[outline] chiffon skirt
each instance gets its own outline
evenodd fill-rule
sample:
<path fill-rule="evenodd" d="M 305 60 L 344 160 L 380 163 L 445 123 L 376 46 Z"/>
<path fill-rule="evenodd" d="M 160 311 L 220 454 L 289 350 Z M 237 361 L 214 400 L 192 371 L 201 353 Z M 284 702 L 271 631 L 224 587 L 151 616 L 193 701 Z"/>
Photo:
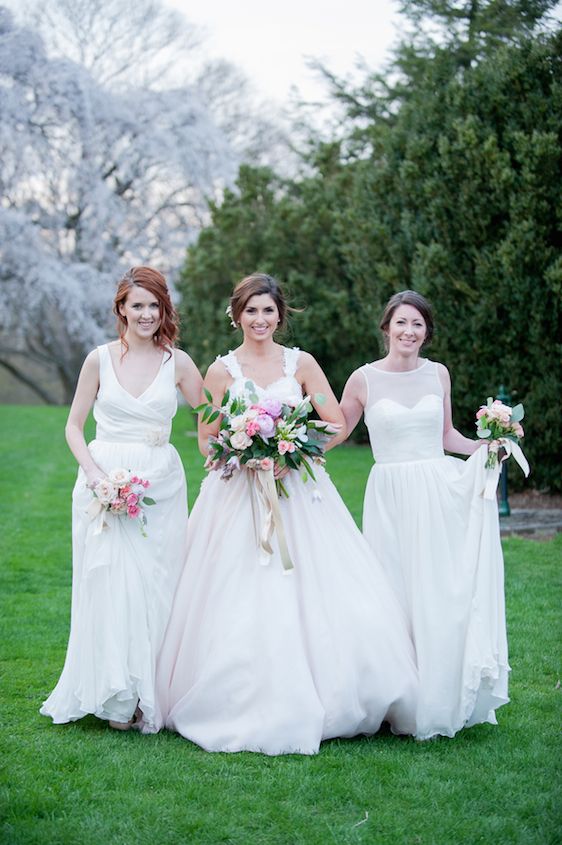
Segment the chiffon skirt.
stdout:
<path fill-rule="evenodd" d="M 408 620 L 416 651 L 420 685 L 416 719 L 416 736 L 422 740 L 437 735 L 452 736 L 464 726 L 482 722 L 496 723 L 495 709 L 508 702 L 508 661 L 504 598 L 503 561 L 500 539 L 497 502 L 483 499 L 486 450 L 482 448 L 465 461 L 449 457 L 400 463 L 377 463 L 372 469 L 367 486 L 364 505 L 363 528 L 366 539 L 383 565 Z"/>
<path fill-rule="evenodd" d="M 375 733 L 385 719 L 396 733 L 414 732 L 417 673 L 403 611 L 394 597 L 385 576 L 325 471 L 320 467 L 314 489 L 293 473 L 285 480 L 290 497 L 280 503 L 294 571 L 284 574 L 277 546 L 267 566 L 260 563 L 250 494 L 251 472 L 244 469 L 227 482 L 213 472 L 206 478 L 189 521 L 187 562 L 179 585 L 157 670 L 158 727 L 166 726 L 209 751 L 252 751 L 273 754 L 317 752 L 322 739 Z"/>
<path fill-rule="evenodd" d="M 87 714 L 123 722 L 132 717 L 138 702 L 148 726 L 155 726 L 155 678 L 156 660 L 170 613 L 174 591 L 185 558 L 187 531 L 187 504 L 185 476 L 178 454 L 172 446 L 152 447 L 141 444 L 113 443 L 97 440 L 89 447 L 96 463 L 107 472 L 121 466 L 150 481 L 148 493 L 157 504 L 146 507 L 147 520 L 146 537 L 142 536 L 138 522 L 126 517 L 107 515 L 108 526 L 99 534 L 95 534 L 95 524 L 86 513 L 93 494 L 87 489 L 84 473 L 80 469 L 74 489 L 72 510 L 73 570 L 71 628 L 65 664 L 59 682 L 40 710 L 57 724 L 75 720 Z"/>

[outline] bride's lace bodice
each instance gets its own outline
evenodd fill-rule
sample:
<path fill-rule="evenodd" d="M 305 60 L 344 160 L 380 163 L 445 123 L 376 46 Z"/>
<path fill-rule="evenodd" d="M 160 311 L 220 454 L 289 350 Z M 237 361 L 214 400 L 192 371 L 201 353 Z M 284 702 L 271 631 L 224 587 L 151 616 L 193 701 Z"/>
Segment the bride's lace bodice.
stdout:
<path fill-rule="evenodd" d="M 426 359 L 416 370 L 404 372 L 386 372 L 368 363 L 360 368 L 366 382 L 367 396 L 365 407 L 365 422 L 367 426 L 374 458 L 378 464 L 443 458 L 443 390 L 435 362 Z"/>
<path fill-rule="evenodd" d="M 276 399 L 284 403 L 299 401 L 303 398 L 302 388 L 295 376 L 298 365 L 298 359 L 300 351 L 297 347 L 289 348 L 283 347 L 283 375 L 264 387 L 257 384 L 251 379 L 247 378 L 243 373 L 235 353 L 231 350 L 227 355 L 218 357 L 234 380 L 229 387 L 231 396 L 237 396 L 247 391 L 246 385 L 250 380 L 259 396 Z"/>

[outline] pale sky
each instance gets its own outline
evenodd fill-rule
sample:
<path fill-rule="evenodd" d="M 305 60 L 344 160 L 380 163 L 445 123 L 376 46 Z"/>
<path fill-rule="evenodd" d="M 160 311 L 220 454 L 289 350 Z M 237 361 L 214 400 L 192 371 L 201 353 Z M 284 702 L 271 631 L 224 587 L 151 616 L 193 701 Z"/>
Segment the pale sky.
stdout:
<path fill-rule="evenodd" d="M 357 56 L 361 55 L 373 69 L 380 67 L 397 36 L 396 26 L 399 19 L 396 0 L 282 0 L 278 4 L 261 0 L 167 0 L 165 4 L 182 12 L 189 21 L 202 28 L 206 32 L 205 51 L 211 58 L 225 58 L 240 66 L 260 93 L 281 103 L 287 101 L 291 87 L 296 85 L 307 101 L 321 96 L 325 89 L 305 63 L 306 56 L 322 59 L 330 69 L 342 76 L 352 72 Z"/>

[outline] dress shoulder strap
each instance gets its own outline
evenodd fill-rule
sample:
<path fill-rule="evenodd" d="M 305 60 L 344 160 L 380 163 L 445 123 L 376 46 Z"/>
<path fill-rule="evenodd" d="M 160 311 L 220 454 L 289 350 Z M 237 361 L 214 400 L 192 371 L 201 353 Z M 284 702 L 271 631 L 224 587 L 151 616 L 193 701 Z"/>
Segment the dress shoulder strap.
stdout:
<path fill-rule="evenodd" d="M 222 362 L 226 369 L 233 379 L 243 378 L 243 374 L 239 363 L 234 352 L 230 350 L 227 355 L 222 356 L 218 355 L 216 360 L 220 360 Z"/>
<path fill-rule="evenodd" d="M 295 374 L 298 366 L 298 360 L 301 350 L 297 347 L 289 348 L 284 346 L 284 375 L 292 378 Z"/>

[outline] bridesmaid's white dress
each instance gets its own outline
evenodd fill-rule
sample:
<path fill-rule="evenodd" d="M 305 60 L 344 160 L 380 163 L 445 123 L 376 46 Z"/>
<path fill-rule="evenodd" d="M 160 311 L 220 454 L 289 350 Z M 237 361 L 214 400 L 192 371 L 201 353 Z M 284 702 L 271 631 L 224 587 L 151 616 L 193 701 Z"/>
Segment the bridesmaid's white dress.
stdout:
<path fill-rule="evenodd" d="M 435 362 L 425 359 L 416 371 L 393 373 L 383 371 L 370 364 L 361 367 L 368 393 L 365 415 L 375 462 L 368 481 L 364 500 L 363 529 L 366 538 L 382 564 L 408 617 L 416 651 L 420 683 L 415 735 L 422 740 L 437 735 L 452 736 L 463 727 L 482 722 L 496 723 L 495 709 L 508 702 L 508 660 L 504 600 L 503 563 L 496 501 L 484 500 L 486 448 L 481 448 L 465 461 L 443 454 L 443 391 Z"/>
<path fill-rule="evenodd" d="M 187 530 L 187 505 L 185 475 L 179 456 L 169 441 L 171 422 L 177 408 L 174 353 L 165 353 L 158 375 L 142 395 L 135 399 L 118 382 L 107 346 L 98 347 L 100 363 L 100 385 L 93 411 L 97 425 L 96 438 L 88 445 L 95 462 L 105 473 L 120 466 L 151 482 L 147 492 L 157 503 L 147 507 L 147 537 L 142 536 L 137 520 L 107 514 L 108 525 L 99 535 L 94 533 L 96 523 L 85 513 L 93 497 L 81 468 L 74 488 L 72 514 L 73 566 L 71 628 L 65 664 L 59 681 L 39 712 L 62 724 L 90 714 L 123 722 L 132 717 L 138 701 L 147 726 L 154 725 L 155 664 L 170 612 L 174 590 L 185 558 Z"/>
<path fill-rule="evenodd" d="M 159 723 L 210 751 L 315 754 L 322 739 L 376 733 L 384 719 L 395 733 L 414 733 L 417 680 L 414 656 L 403 613 L 381 569 L 323 467 L 315 468 L 317 483 L 304 483 L 295 471 L 283 480 L 290 495 L 280 503 L 289 549 L 296 569 L 285 576 L 277 548 L 268 565 L 260 565 L 250 497 L 251 471 L 242 469 L 226 482 L 214 471 L 205 479 L 190 518 L 187 561 L 178 588 L 157 671 Z M 299 350 L 285 350 L 284 375 L 266 388 L 256 388 L 259 395 L 284 401 L 303 395 L 295 376 Z M 233 352 L 221 359 L 232 377 L 231 394 L 238 395 L 246 381 Z"/>

